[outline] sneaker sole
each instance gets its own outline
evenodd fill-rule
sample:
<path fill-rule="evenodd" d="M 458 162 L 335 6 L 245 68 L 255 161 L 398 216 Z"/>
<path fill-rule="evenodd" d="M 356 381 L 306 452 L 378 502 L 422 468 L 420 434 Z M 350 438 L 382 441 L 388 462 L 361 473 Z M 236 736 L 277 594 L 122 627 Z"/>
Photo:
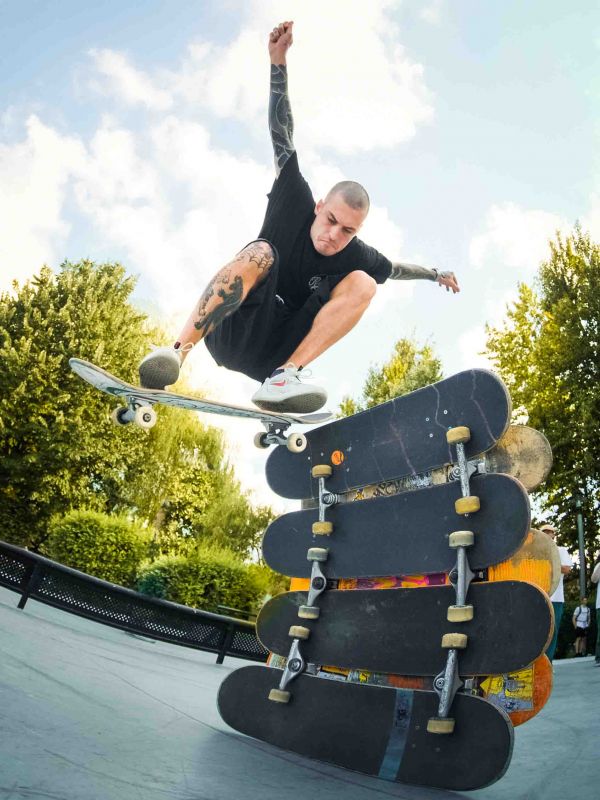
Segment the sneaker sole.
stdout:
<path fill-rule="evenodd" d="M 177 380 L 179 376 L 179 369 L 174 366 L 172 360 L 159 358 L 144 364 L 140 365 L 139 370 L 140 385 L 145 388 L 164 390 L 166 386 L 174 384 Z"/>
<path fill-rule="evenodd" d="M 254 404 L 262 410 L 266 411 L 286 413 L 311 413 L 317 411 L 322 408 L 326 401 L 322 394 L 307 394 L 300 396 L 282 399 L 281 401 L 255 400 Z"/>

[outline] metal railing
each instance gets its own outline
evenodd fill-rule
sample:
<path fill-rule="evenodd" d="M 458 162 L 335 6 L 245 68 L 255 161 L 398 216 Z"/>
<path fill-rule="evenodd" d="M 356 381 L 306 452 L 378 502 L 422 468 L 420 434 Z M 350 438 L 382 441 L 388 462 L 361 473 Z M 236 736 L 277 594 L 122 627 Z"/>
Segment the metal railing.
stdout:
<path fill-rule="evenodd" d="M 167 601 L 146 596 L 129 589 L 93 577 L 16 546 L 0 542 L 0 585 L 21 594 L 17 608 L 23 609 L 30 598 L 54 607 L 122 630 L 160 640 L 217 654 L 217 663 L 222 663 L 226 655 L 254 661 L 267 661 L 268 653 L 257 638 L 254 624 L 248 621 L 196 609 Z"/>

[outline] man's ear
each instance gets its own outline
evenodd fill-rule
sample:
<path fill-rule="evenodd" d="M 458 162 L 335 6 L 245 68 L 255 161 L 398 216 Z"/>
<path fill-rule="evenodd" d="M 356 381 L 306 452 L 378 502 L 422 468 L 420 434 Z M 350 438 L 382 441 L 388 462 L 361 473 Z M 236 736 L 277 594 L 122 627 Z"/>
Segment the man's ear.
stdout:
<path fill-rule="evenodd" d="M 324 206 L 324 202 L 321 198 L 316 204 L 315 206 L 315 210 L 314 211 L 315 215 L 318 214 L 323 207 Z"/>

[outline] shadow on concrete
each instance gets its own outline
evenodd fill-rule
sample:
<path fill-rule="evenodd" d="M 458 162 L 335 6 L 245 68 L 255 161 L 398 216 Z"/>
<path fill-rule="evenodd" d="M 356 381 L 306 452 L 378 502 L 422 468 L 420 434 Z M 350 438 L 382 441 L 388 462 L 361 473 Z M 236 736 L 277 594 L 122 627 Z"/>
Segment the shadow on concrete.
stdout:
<path fill-rule="evenodd" d="M 573 796 L 596 797 L 600 783 L 600 668 L 593 667 L 593 659 L 576 659 L 555 664 L 555 690 L 547 706 L 535 719 L 516 729 L 513 760 L 505 777 L 489 788 L 464 794 L 392 784 L 297 757 L 237 734 L 222 723 L 215 705 L 216 690 L 227 673 L 247 663 L 228 658 L 218 666 L 213 655 L 138 637 L 82 619 L 31 601 L 22 612 L 16 608 L 15 594 L 0 588 L 0 799 L 45 798 L 60 800 L 279 800 L 287 795 L 296 800 L 372 800 L 390 797 L 417 800 L 465 797 L 493 800 L 565 800 Z"/>

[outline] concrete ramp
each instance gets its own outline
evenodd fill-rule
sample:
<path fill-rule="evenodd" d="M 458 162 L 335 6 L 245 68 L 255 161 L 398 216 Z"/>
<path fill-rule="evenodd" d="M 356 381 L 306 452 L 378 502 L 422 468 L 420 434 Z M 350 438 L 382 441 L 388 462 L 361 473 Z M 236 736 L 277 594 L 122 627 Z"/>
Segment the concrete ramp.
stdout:
<path fill-rule="evenodd" d="M 22 612 L 16 608 L 18 595 L 0 588 L 0 799 L 9 800 L 48 798 L 55 800 L 278 800 L 382 800 L 387 797 L 420 800 L 460 796 L 490 800 L 561 800 L 574 796 L 596 797 L 600 780 L 600 668 L 593 667 L 593 659 L 579 659 L 555 664 L 555 691 L 548 705 L 534 720 L 516 730 L 515 753 L 507 775 L 489 789 L 462 794 L 392 784 L 303 759 L 239 735 L 223 724 L 214 703 L 218 686 L 229 671 L 248 663 L 227 658 L 222 666 L 215 663 L 215 655 L 137 637 L 30 601 Z"/>

